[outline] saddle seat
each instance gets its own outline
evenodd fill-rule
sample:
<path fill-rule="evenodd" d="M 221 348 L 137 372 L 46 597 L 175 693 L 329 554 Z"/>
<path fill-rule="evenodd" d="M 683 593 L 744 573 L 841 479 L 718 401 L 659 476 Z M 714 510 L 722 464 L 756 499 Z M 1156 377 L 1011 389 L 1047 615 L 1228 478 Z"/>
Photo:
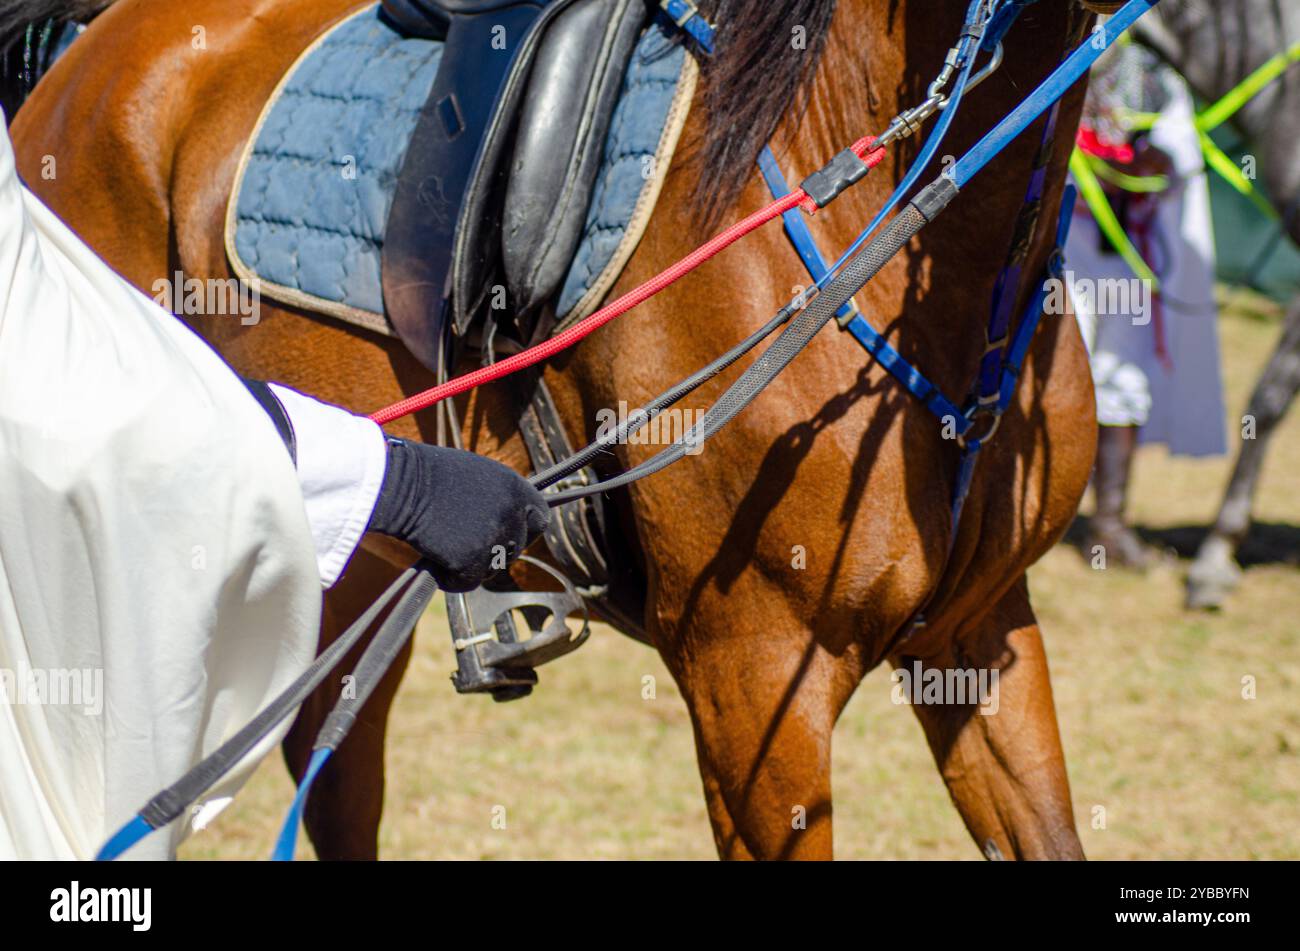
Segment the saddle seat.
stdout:
<path fill-rule="evenodd" d="M 525 337 L 524 322 L 555 295 L 566 275 L 580 241 L 601 160 L 601 153 L 628 64 L 651 9 L 646 0 L 383 0 L 384 12 L 396 26 L 412 35 L 445 43 L 436 76 L 401 167 L 387 223 L 382 262 L 384 305 L 395 330 L 414 354 L 436 373 L 447 330 L 464 340 L 474 319 L 490 314 L 496 324 L 510 319 Z"/>

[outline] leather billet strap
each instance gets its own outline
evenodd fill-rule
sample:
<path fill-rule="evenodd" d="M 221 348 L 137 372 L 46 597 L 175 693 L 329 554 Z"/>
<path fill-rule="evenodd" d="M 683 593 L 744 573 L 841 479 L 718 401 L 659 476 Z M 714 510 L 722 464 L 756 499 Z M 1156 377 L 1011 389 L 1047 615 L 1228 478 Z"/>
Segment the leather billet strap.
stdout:
<path fill-rule="evenodd" d="M 250 393 L 270 418 L 275 427 L 293 462 L 297 466 L 297 452 L 296 437 L 292 422 L 283 405 L 266 382 L 240 377 L 241 380 Z"/>

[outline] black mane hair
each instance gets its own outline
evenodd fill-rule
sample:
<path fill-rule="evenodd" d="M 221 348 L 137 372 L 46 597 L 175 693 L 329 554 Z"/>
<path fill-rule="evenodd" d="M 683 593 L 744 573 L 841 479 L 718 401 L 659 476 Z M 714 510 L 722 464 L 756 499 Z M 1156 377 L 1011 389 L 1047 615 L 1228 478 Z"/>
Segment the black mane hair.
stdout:
<path fill-rule="evenodd" d="M 788 110 L 806 107 L 806 87 L 824 50 L 837 0 L 706 0 L 699 7 L 717 29 L 714 55 L 702 58 L 703 84 L 697 103 L 706 115 L 706 130 L 701 141 L 692 144 L 698 151 L 700 177 L 698 195 L 704 221 L 712 226 L 754 174 L 754 164 L 763 146 L 768 143 Z M 802 28 L 802 49 L 795 44 L 796 28 Z"/>
<path fill-rule="evenodd" d="M 87 21 L 113 0 L 0 0 L 0 104 L 8 122 L 49 65 L 49 58 L 61 34 L 71 23 Z"/>
<path fill-rule="evenodd" d="M 84 21 L 109 4 L 112 0 L 0 0 L 0 54 L 7 53 L 27 37 L 29 27 L 43 28 L 48 24 L 62 24 L 72 21 Z"/>

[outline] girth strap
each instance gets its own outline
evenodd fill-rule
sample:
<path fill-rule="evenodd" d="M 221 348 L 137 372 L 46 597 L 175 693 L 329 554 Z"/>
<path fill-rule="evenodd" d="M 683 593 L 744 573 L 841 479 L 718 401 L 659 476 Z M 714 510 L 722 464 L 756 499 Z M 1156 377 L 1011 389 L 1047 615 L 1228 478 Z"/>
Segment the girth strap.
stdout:
<path fill-rule="evenodd" d="M 991 352 L 997 360 L 996 369 L 986 377 L 982 369 L 980 387 L 968 411 L 971 421 L 982 415 L 993 421 L 980 436 L 961 440 L 962 454 L 953 493 L 951 512 L 950 548 L 955 542 L 957 529 L 973 478 L 974 468 L 980 450 L 993 436 L 1014 395 L 1028 350 L 1041 319 L 1052 281 L 1064 280 L 1064 250 L 1075 203 L 1075 188 L 1067 186 L 1062 199 L 1055 244 L 1042 278 L 1004 352 L 1000 346 Z"/>

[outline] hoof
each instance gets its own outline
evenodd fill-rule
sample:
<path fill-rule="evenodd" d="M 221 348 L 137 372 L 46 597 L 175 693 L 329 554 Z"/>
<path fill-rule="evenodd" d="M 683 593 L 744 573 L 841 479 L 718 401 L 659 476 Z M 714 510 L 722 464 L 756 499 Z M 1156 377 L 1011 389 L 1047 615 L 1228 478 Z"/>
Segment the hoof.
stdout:
<path fill-rule="evenodd" d="M 1186 610 L 1197 611 L 1216 612 L 1222 609 L 1223 603 L 1231 589 L 1220 586 L 1212 586 L 1193 583 L 1189 577 L 1186 587 L 1186 593 L 1184 606 Z"/>
<path fill-rule="evenodd" d="M 1216 611 L 1221 609 L 1227 597 L 1238 586 L 1242 571 L 1232 560 L 1216 561 L 1198 558 L 1189 571 L 1186 581 L 1185 608 L 1189 610 L 1206 611 Z"/>

